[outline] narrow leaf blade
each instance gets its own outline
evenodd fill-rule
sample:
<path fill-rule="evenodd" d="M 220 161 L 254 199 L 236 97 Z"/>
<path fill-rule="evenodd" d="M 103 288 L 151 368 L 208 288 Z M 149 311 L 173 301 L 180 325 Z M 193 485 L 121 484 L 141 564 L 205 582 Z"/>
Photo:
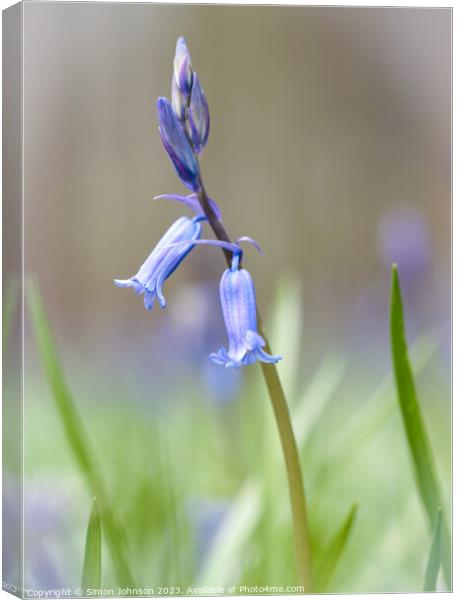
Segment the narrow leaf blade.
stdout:
<path fill-rule="evenodd" d="M 433 533 L 432 540 L 426 571 L 424 587 L 425 592 L 431 592 L 436 591 L 436 584 L 441 562 L 441 540 L 442 518 L 442 509 L 440 506 L 437 511 L 436 519 Z"/>
<path fill-rule="evenodd" d="M 315 592 L 323 592 L 327 587 L 337 567 L 339 561 L 345 549 L 355 520 L 359 505 L 355 503 L 336 534 L 323 554 L 317 566 L 314 581 Z"/>
<path fill-rule="evenodd" d="M 418 401 L 406 342 L 402 298 L 398 274 L 397 265 L 392 265 L 391 317 L 390 321 L 392 357 L 399 403 L 406 435 L 414 467 L 419 494 L 423 503 L 432 531 L 435 524 L 437 507 L 442 505 L 439 485 L 429 441 L 426 429 Z M 445 519 L 442 519 L 442 563 L 447 584 L 451 588 L 451 548 L 450 535 L 445 524 Z"/>
<path fill-rule="evenodd" d="M 85 427 L 72 396 L 67 386 L 60 364 L 51 331 L 39 292 L 35 284 L 29 281 L 27 288 L 27 297 L 29 313 L 38 349 L 49 383 L 54 401 L 64 429 L 67 440 L 91 494 L 98 498 L 100 513 L 109 551 L 118 575 L 119 584 L 133 586 L 134 580 L 124 554 L 125 533 L 111 506 L 102 473 L 97 461 Z"/>
<path fill-rule="evenodd" d="M 82 588 L 86 593 L 90 590 L 99 590 L 101 586 L 102 558 L 102 537 L 100 515 L 97 500 L 98 499 L 94 498 L 88 524 L 85 549 L 82 579 Z"/>

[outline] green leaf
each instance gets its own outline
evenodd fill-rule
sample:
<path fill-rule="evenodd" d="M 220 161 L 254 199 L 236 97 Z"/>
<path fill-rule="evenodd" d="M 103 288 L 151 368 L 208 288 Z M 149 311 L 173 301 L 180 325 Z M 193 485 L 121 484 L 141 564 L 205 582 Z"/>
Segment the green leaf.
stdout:
<path fill-rule="evenodd" d="M 435 524 L 433 533 L 432 540 L 426 571 L 424 587 L 424 591 L 428 592 L 436 591 L 436 584 L 441 561 L 441 539 L 442 517 L 442 509 L 440 506 L 437 511 Z"/>
<path fill-rule="evenodd" d="M 392 273 L 391 312 L 391 337 L 392 357 L 399 402 L 405 431 L 413 462 L 418 490 L 430 523 L 431 530 L 434 529 L 437 507 L 442 505 L 441 495 L 430 444 L 418 401 L 406 344 L 403 311 L 402 298 L 398 275 L 397 266 L 393 264 Z M 451 546 L 450 535 L 444 519 L 442 519 L 442 553 L 442 564 L 447 584 L 451 589 Z"/>
<path fill-rule="evenodd" d="M 332 465 L 332 469 L 321 469 L 315 482 L 315 486 L 321 489 L 351 466 L 353 461 L 363 450 L 365 445 L 371 441 L 377 432 L 398 405 L 393 388 L 392 375 L 386 375 L 361 408 L 342 428 L 340 435 L 336 433 L 332 445 L 327 446 L 326 464 Z M 419 374 L 429 363 L 437 351 L 439 346 L 438 336 L 430 332 L 419 334 L 411 346 L 411 355 L 414 374 Z"/>
<path fill-rule="evenodd" d="M 88 590 L 99 590 L 101 586 L 102 554 L 102 546 L 101 523 L 97 500 L 94 497 L 88 525 L 86 539 L 85 552 L 81 587 L 87 593 Z"/>
<path fill-rule="evenodd" d="M 35 284 L 29 281 L 27 287 L 27 297 L 29 311 L 39 353 L 45 369 L 56 407 L 63 425 L 67 440 L 92 496 L 97 497 L 102 521 L 109 551 L 118 575 L 119 584 L 131 587 L 135 584 L 124 554 L 125 534 L 111 507 L 102 473 L 97 462 L 85 427 L 64 378 L 55 347 L 54 342 L 39 292 Z"/>
<path fill-rule="evenodd" d="M 348 541 L 351 532 L 358 508 L 358 504 L 354 504 L 337 533 L 321 556 L 321 558 L 318 562 L 314 576 L 314 591 L 319 592 L 325 591 L 334 573 Z"/>

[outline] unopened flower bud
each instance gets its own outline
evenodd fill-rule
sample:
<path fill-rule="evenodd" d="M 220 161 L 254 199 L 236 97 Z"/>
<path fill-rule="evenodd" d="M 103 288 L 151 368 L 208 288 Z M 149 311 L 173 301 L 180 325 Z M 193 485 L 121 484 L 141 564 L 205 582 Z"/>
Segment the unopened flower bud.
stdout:
<path fill-rule="evenodd" d="M 177 87 L 183 94 L 188 95 L 191 90 L 193 73 L 192 75 L 191 57 L 184 37 L 180 37 L 177 41 L 174 62 L 174 77 Z"/>
<path fill-rule="evenodd" d="M 190 144 L 182 127 L 168 99 L 160 97 L 157 102 L 157 112 L 159 124 L 159 130 L 163 144 L 182 182 L 189 188 L 195 191 L 199 188 L 199 165 Z"/>
<path fill-rule="evenodd" d="M 196 73 L 194 73 L 188 114 L 189 118 L 189 124 L 190 136 L 195 150 L 198 154 L 203 150 L 208 140 L 210 121 L 208 104 L 204 92 L 201 87 L 199 79 Z"/>

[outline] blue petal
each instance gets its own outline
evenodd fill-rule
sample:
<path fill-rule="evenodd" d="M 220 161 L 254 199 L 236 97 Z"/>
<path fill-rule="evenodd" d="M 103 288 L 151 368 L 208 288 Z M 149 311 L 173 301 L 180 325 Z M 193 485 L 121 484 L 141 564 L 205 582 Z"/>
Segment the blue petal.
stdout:
<path fill-rule="evenodd" d="M 228 360 L 230 360 L 225 349 L 226 348 L 220 348 L 218 352 L 209 354 L 209 357 L 213 362 L 220 365 L 224 365 Z"/>
<path fill-rule="evenodd" d="M 255 350 L 261 348 L 265 346 L 265 342 L 263 338 L 256 331 L 248 330 L 245 334 L 245 344 L 248 350 Z"/>
<path fill-rule="evenodd" d="M 116 286 L 122 288 L 133 287 L 133 282 L 131 278 L 125 280 L 115 279 L 114 278 L 114 282 Z"/>
<path fill-rule="evenodd" d="M 156 291 L 161 308 L 164 309 L 166 306 L 166 300 L 162 290 L 163 285 L 167 277 L 167 273 L 165 270 L 159 275 L 156 286 Z"/>
<path fill-rule="evenodd" d="M 155 292 L 151 292 L 149 291 L 145 293 L 144 298 L 144 304 L 146 309 L 148 310 L 152 310 L 154 304 L 155 296 Z"/>
<path fill-rule="evenodd" d="M 255 353 L 257 357 L 261 362 L 270 363 L 276 363 L 280 361 L 283 357 L 279 355 L 271 355 L 267 354 L 264 350 L 260 349 L 259 349 L 255 351 Z"/>

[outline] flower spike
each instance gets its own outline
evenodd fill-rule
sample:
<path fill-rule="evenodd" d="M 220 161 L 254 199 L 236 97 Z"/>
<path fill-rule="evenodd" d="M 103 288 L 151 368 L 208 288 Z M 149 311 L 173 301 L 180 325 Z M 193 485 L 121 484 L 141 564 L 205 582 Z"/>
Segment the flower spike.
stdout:
<path fill-rule="evenodd" d="M 132 287 L 137 294 L 144 294 L 144 303 L 148 311 L 152 308 L 157 295 L 161 308 L 165 308 L 166 302 L 162 288 L 165 281 L 175 270 L 192 249 L 196 240 L 200 237 L 202 216 L 198 216 L 193 219 L 182 217 L 175 222 L 164 235 L 143 264 L 136 275 L 126 280 L 115 279 L 114 283 L 119 287 Z"/>
<path fill-rule="evenodd" d="M 180 123 L 172 108 L 171 104 L 166 98 L 160 97 L 157 102 L 157 113 L 159 124 L 159 130 L 163 144 L 172 162 L 181 181 L 189 188 L 194 191 L 199 190 L 199 165 L 190 144 Z"/>

